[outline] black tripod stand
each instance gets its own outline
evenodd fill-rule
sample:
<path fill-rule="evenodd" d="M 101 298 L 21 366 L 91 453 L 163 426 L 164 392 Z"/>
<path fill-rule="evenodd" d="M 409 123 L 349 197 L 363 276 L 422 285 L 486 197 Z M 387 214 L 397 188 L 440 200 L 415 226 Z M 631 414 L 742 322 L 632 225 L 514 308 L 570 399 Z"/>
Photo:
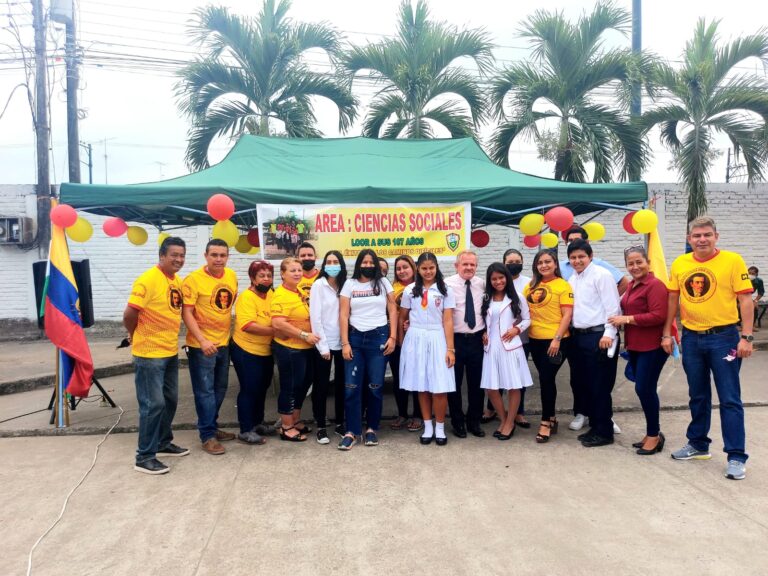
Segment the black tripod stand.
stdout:
<path fill-rule="evenodd" d="M 92 377 L 92 382 L 98 389 L 101 393 L 101 396 L 104 401 L 108 402 L 113 409 L 117 406 L 116 404 L 103 387 L 95 376 Z M 50 424 L 53 424 L 55 420 L 55 412 L 53 411 L 56 394 L 56 389 L 54 388 L 48 407 L 51 412 Z M 70 398 L 70 409 L 74 411 L 79 403 L 84 399 L 82 398 L 76 398 L 72 395 Z"/>

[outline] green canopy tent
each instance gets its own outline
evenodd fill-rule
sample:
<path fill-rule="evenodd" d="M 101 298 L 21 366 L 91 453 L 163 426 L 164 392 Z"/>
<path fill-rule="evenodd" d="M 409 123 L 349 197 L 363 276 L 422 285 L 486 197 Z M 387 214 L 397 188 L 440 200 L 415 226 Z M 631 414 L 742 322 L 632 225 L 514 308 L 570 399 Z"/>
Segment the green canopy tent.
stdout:
<path fill-rule="evenodd" d="M 207 199 L 215 193 L 226 193 L 236 204 L 235 223 L 247 226 L 255 223 L 255 205 L 260 203 L 287 204 L 429 203 L 472 202 L 473 226 L 492 224 L 515 225 L 525 213 L 560 204 L 568 205 L 575 214 L 620 207 L 647 200 L 647 188 L 644 182 L 597 184 L 579 184 L 542 178 L 505 169 L 494 164 L 473 139 L 378 140 L 359 137 L 334 139 L 292 139 L 259 137 L 247 135 L 240 138 L 224 160 L 206 170 L 166 181 L 126 185 L 61 184 L 61 200 L 75 208 L 96 214 L 118 216 L 126 220 L 147 223 L 162 229 L 213 223 L 206 210 Z"/>

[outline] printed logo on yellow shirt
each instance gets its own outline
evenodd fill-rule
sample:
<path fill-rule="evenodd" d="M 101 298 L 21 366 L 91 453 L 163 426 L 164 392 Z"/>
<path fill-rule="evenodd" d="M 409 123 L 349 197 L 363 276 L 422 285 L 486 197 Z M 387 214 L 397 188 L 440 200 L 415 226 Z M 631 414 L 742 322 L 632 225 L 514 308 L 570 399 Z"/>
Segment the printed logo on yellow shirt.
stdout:
<path fill-rule="evenodd" d="M 694 303 L 701 303 L 710 299 L 717 289 L 717 281 L 715 276 L 708 268 L 698 267 L 684 273 L 681 279 L 681 284 L 683 288 L 681 292 L 682 296 L 689 302 Z"/>
<path fill-rule="evenodd" d="M 536 307 L 541 306 L 545 306 L 552 300 L 552 293 L 549 287 L 545 284 L 541 284 L 529 292 L 526 298 L 527 302 L 532 306 Z"/>
<path fill-rule="evenodd" d="M 169 308 L 173 311 L 177 311 L 181 310 L 183 302 L 182 292 L 175 288 L 170 288 L 168 293 L 169 299 Z"/>
<path fill-rule="evenodd" d="M 212 309 L 223 314 L 228 313 L 232 306 L 234 298 L 232 291 L 227 286 L 216 286 L 211 294 L 211 299 L 210 304 Z"/>

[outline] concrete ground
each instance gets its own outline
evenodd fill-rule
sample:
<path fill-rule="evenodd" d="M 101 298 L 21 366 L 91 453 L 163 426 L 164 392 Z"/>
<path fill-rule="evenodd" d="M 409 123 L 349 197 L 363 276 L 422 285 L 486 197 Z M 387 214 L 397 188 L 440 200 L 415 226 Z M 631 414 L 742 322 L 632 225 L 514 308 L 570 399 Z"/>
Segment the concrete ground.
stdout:
<path fill-rule="evenodd" d="M 448 447 L 420 446 L 409 432 L 384 433 L 377 448 L 356 447 L 348 454 L 313 442 L 297 445 L 272 440 L 257 448 L 229 442 L 227 455 L 215 458 L 199 450 L 194 431 L 179 431 L 176 441 L 193 449 L 190 456 L 169 460 L 172 472 L 156 478 L 131 471 L 136 434 L 113 434 L 102 447 L 96 467 L 72 499 L 62 521 L 34 553 L 34 575 L 62 575 L 385 574 L 647 575 L 651 574 L 764 575 L 768 564 L 768 492 L 764 489 L 768 467 L 768 408 L 747 409 L 750 458 L 747 479 L 738 483 L 724 479 L 718 418 L 713 420 L 713 457 L 711 461 L 679 462 L 669 459 L 669 451 L 682 443 L 688 414 L 678 410 L 662 415 L 669 448 L 654 457 L 637 457 L 629 445 L 644 434 L 642 414 L 623 414 L 624 432 L 613 446 L 587 450 L 577 443 L 574 433 L 563 429 L 548 445 L 536 445 L 533 431 L 521 431 L 504 444 L 491 438 L 450 439 Z M 0 557 L 0 574 L 24 574 L 29 548 L 58 514 L 64 497 L 90 464 L 98 436 L 0 438 L 5 461 L 1 471 L 0 514 L 4 552 Z"/>
<path fill-rule="evenodd" d="M 768 353 L 761 351 L 742 365 L 742 384 L 746 410 L 749 459 L 747 480 L 735 483 L 722 477 L 725 463 L 717 413 L 713 413 L 712 461 L 676 462 L 668 454 L 683 444 L 688 420 L 686 384 L 680 363 L 669 362 L 660 380 L 661 420 L 668 442 L 663 454 L 639 458 L 630 445 L 644 435 L 644 420 L 632 384 L 619 376 L 614 394 L 615 418 L 624 431 L 612 446 L 585 450 L 567 428 L 569 416 L 561 415 L 561 431 L 547 446 L 534 443 L 535 430 L 518 430 L 510 442 L 449 436 L 448 447 L 419 446 L 416 434 L 390 431 L 384 421 L 379 448 L 356 447 L 348 454 L 310 441 L 296 446 L 271 437 L 266 445 L 255 447 L 228 442 L 226 455 L 214 458 L 199 449 L 188 371 L 181 368 L 177 442 L 192 449 L 191 455 L 166 461 L 173 468 L 168 476 L 150 477 L 131 470 L 136 443 L 136 403 L 131 374 L 101 378 L 102 383 L 124 411 L 117 432 L 104 442 L 95 467 L 72 498 L 64 518 L 34 553 L 34 575 L 97 575 L 344 574 L 380 574 L 384 573 L 621 575 L 628 574 L 765 575 L 768 564 L 768 497 L 765 480 L 768 475 Z M 29 549 L 60 512 L 64 498 L 88 468 L 102 433 L 114 424 L 121 410 L 101 406 L 94 396 L 71 413 L 71 427 L 56 437 L 45 410 L 51 391 L 29 367 L 51 349 L 3 344 L 0 350 L 2 368 L 16 365 L 17 381 L 2 373 L 0 381 L 16 387 L 19 374 L 35 383 L 28 392 L 0 395 L 0 449 L 5 461 L 0 469 L 0 532 L 4 546 L 0 561 L 0 575 L 25 574 Z M 126 350 L 116 351 L 111 341 L 93 347 L 98 367 L 125 365 Z M 223 426 L 235 429 L 237 383 L 235 375 L 220 418 Z M 567 366 L 559 374 L 559 409 L 570 407 Z M 531 388 L 526 399 L 533 423 L 540 404 L 538 386 Z M 395 412 L 392 395 L 386 394 L 384 414 L 390 418 Z M 274 387 L 268 394 L 268 415 L 275 416 Z"/>

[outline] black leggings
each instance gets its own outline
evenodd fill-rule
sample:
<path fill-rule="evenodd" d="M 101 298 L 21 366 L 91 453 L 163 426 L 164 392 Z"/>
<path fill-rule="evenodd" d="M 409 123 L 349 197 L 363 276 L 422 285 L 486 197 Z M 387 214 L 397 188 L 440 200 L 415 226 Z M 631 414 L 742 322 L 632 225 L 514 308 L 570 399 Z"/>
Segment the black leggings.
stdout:
<path fill-rule="evenodd" d="M 542 413 L 542 421 L 551 419 L 555 416 L 557 393 L 556 380 L 556 376 L 568 354 L 569 348 L 569 338 L 564 338 L 561 342 L 560 350 L 562 357 L 561 363 L 557 364 L 553 363 L 547 352 L 552 340 L 547 340 L 530 338 L 529 343 L 532 359 L 538 371 L 541 391 Z"/>

